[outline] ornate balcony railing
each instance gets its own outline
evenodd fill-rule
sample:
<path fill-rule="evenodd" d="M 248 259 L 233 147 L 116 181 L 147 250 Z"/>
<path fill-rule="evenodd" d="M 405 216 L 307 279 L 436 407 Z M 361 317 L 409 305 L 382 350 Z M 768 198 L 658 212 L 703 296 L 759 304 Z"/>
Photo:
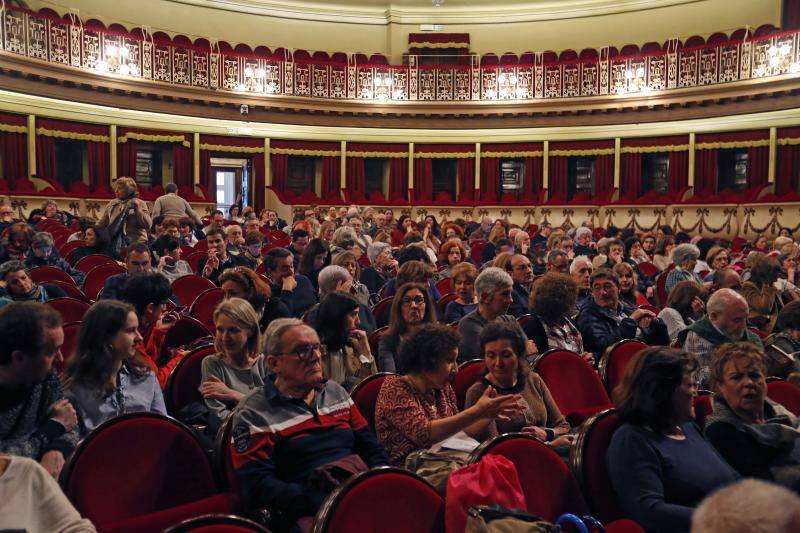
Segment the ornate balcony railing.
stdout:
<path fill-rule="evenodd" d="M 238 93 L 291 96 L 319 99 L 377 101 L 464 102 L 503 100 L 525 103 L 573 97 L 615 96 L 709 86 L 800 72 L 800 44 L 797 31 L 786 32 L 644 54 L 548 62 L 542 54 L 523 55 L 524 64 L 486 65 L 473 58 L 470 65 L 447 67 L 418 66 L 415 56 L 409 56 L 409 65 L 400 66 L 373 64 L 359 60 L 360 55 L 333 54 L 333 60 L 315 60 L 306 53 L 272 52 L 259 46 L 254 53 L 240 53 L 168 39 L 142 31 L 122 32 L 83 24 L 75 17 L 62 17 L 9 6 L 0 11 L 0 55 L 13 54 L 70 68 L 106 73 L 172 85 Z"/>

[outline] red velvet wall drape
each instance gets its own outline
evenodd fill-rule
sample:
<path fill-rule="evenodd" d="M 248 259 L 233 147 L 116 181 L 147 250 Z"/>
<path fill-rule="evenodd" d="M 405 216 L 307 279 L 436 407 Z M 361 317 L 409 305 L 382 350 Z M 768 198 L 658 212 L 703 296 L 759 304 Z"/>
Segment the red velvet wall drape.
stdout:
<path fill-rule="evenodd" d="M 345 199 L 350 202 L 360 203 L 366 200 L 365 195 L 366 191 L 365 182 L 365 158 L 359 157 L 348 156 L 346 162 L 346 182 Z"/>
<path fill-rule="evenodd" d="M 432 202 L 432 159 L 428 158 L 417 158 L 415 161 L 414 184 L 413 193 L 413 200 L 418 203 L 421 202 Z"/>
<path fill-rule="evenodd" d="M 110 191 L 110 148 L 108 143 L 87 141 L 88 155 L 89 186 L 91 191 Z"/>
<path fill-rule="evenodd" d="M 695 195 L 707 195 L 717 193 L 718 167 L 718 153 L 717 149 L 705 149 L 695 151 L 695 164 L 694 191 Z"/>
<path fill-rule="evenodd" d="M 689 151 L 674 151 L 669 153 L 668 158 L 668 189 L 670 193 L 677 193 L 688 185 L 688 169 Z"/>
<path fill-rule="evenodd" d="M 173 181 L 179 188 L 193 191 L 194 186 L 193 169 L 193 151 L 191 147 L 186 147 L 178 143 L 173 143 Z"/>
<path fill-rule="evenodd" d="M 89 183 L 89 190 L 106 192 L 110 190 L 109 178 L 110 174 L 110 146 L 108 142 L 89 140 L 83 139 L 87 146 Z M 38 133 L 36 138 L 37 154 L 37 170 L 36 174 L 54 181 L 59 180 L 55 148 L 58 138 Z M 109 130 L 107 126 L 44 118 L 37 118 L 36 122 L 37 128 L 54 131 L 87 135 L 104 136 L 109 139 Z M 72 183 L 81 180 L 81 176 L 68 176 Z"/>
<path fill-rule="evenodd" d="M 3 158 L 2 177 L 12 189 L 16 180 L 23 178 L 27 178 L 28 169 L 27 160 L 27 138 L 25 133 L 5 132 L 0 132 L 0 148 Z"/>
<path fill-rule="evenodd" d="M 56 166 L 55 138 L 43 135 L 36 135 L 36 175 L 58 182 Z"/>
<path fill-rule="evenodd" d="M 632 200 L 636 199 L 641 193 L 642 172 L 641 174 L 642 157 L 642 153 L 623 153 L 621 161 L 620 190 L 620 198 L 624 198 Z"/>
<path fill-rule="evenodd" d="M 265 157 L 265 153 L 253 153 L 251 158 L 253 193 L 252 191 L 253 206 L 257 213 L 262 211 L 266 206 L 266 182 Z"/>
<path fill-rule="evenodd" d="M 595 162 L 595 193 L 598 198 L 605 200 L 614 190 L 614 154 L 607 154 L 605 155 L 597 155 Z"/>
<path fill-rule="evenodd" d="M 288 178 L 288 154 L 271 154 L 270 158 L 272 181 L 272 187 L 279 192 L 287 192 Z"/>
<path fill-rule="evenodd" d="M 457 168 L 458 194 L 457 202 L 470 202 L 474 201 L 475 193 L 475 159 L 471 157 L 458 159 Z"/>
<path fill-rule="evenodd" d="M 778 148 L 778 159 L 776 171 L 776 176 L 775 191 L 777 195 L 784 195 L 793 192 L 798 193 L 798 175 L 800 172 L 800 145 L 780 145 Z"/>
<path fill-rule="evenodd" d="M 136 171 L 136 143 L 129 140 L 127 142 L 119 143 L 117 147 L 117 157 L 118 161 L 117 168 L 117 177 L 135 177 Z"/>
<path fill-rule="evenodd" d="M 206 150 L 200 150 L 200 184 L 208 196 L 209 200 L 215 201 L 215 192 L 216 186 L 211 163 L 211 152 Z"/>
<path fill-rule="evenodd" d="M 747 179 L 748 188 L 760 187 L 764 185 L 768 182 L 769 164 L 769 146 L 760 146 L 758 147 L 749 147 L 748 152 Z"/>
<path fill-rule="evenodd" d="M 568 189 L 568 156 L 552 156 L 549 161 L 549 194 L 550 200 L 554 203 L 567 201 Z"/>
<path fill-rule="evenodd" d="M 525 174 L 523 186 L 523 201 L 530 202 L 537 201 L 540 197 L 540 191 L 542 190 L 543 170 L 543 157 L 529 157 L 525 159 Z"/>
<path fill-rule="evenodd" d="M 341 201 L 341 183 L 340 156 L 322 156 L 322 163 L 321 197 L 323 201 L 337 203 Z"/>
<path fill-rule="evenodd" d="M 485 157 L 481 159 L 481 174 L 480 201 L 483 203 L 496 203 L 499 199 L 500 189 L 501 185 L 500 180 L 500 159 L 492 157 Z"/>
<path fill-rule="evenodd" d="M 389 189 L 389 195 L 388 199 L 390 202 L 405 203 L 408 201 L 408 158 L 392 158 L 390 162 Z"/>

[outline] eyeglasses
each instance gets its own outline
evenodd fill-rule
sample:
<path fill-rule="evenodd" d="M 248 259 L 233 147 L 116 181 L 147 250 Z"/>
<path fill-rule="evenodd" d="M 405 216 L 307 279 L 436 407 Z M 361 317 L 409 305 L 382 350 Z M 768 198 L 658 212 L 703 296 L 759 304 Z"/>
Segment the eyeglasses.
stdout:
<path fill-rule="evenodd" d="M 273 354 L 277 356 L 282 355 L 296 355 L 301 362 L 306 362 L 310 361 L 313 357 L 315 353 L 321 353 L 321 344 L 310 344 L 308 345 L 303 345 L 299 346 L 294 350 L 290 352 L 286 352 Z"/>
<path fill-rule="evenodd" d="M 616 285 L 612 283 L 605 283 L 603 284 L 597 284 L 592 286 L 592 290 L 598 292 L 602 291 L 609 292 L 613 291 L 616 287 Z"/>
<path fill-rule="evenodd" d="M 405 297 L 401 298 L 401 303 L 404 305 L 408 305 L 412 303 L 417 305 L 420 306 L 425 304 L 425 300 L 424 297 L 420 296 L 416 296 L 414 297 Z"/>

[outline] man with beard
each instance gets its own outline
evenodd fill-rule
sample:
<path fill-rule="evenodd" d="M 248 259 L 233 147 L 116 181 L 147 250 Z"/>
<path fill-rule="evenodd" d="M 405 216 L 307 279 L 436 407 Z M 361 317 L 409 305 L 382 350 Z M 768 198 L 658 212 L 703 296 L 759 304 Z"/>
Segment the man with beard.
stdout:
<path fill-rule="evenodd" d="M 530 260 L 524 254 L 515 254 L 511 259 L 511 276 L 513 281 L 512 292 L 512 300 L 507 313 L 517 318 L 530 312 L 528 303 L 533 276 L 533 272 Z"/>
<path fill-rule="evenodd" d="M 749 309 L 747 302 L 741 295 L 731 289 L 723 288 L 713 293 L 706 305 L 707 315 L 695 322 L 678 334 L 677 342 L 683 349 L 696 355 L 699 362 L 698 377 L 702 389 L 711 389 L 711 381 L 710 370 L 713 350 L 719 345 L 732 342 L 747 341 L 764 348 L 760 338 L 747 328 L 747 320 Z"/>

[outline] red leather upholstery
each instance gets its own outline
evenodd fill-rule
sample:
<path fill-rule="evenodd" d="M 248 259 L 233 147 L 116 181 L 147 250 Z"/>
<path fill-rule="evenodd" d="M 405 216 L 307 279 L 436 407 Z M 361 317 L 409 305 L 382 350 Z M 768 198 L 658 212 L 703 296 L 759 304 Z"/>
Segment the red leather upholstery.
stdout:
<path fill-rule="evenodd" d="M 398 468 L 379 467 L 360 474 L 332 493 L 326 500 L 316 518 L 315 533 L 361 533 L 367 531 L 380 531 L 384 533 L 405 533 L 412 531 L 419 533 L 440 532 L 444 530 L 444 501 L 442 496 L 429 484 L 414 474 Z"/>
<path fill-rule="evenodd" d="M 48 266 L 42 266 L 31 269 L 30 273 L 31 279 L 38 284 L 47 283 L 54 280 L 75 285 L 75 283 L 72 277 L 64 271 L 54 267 Z"/>
<path fill-rule="evenodd" d="M 66 293 L 67 297 L 74 298 L 83 301 L 88 302 L 89 300 L 81 289 L 80 289 L 73 283 L 68 283 L 60 281 L 48 281 L 47 284 L 48 285 L 56 286 L 62 290 Z"/>
<path fill-rule="evenodd" d="M 189 275 L 176 279 L 172 284 L 172 289 L 173 293 L 181 304 L 188 305 L 196 299 L 198 295 L 205 291 L 216 287 L 213 282 L 199 275 Z"/>
<path fill-rule="evenodd" d="M 458 408 L 463 410 L 467 391 L 473 384 L 477 382 L 485 368 L 484 359 L 473 359 L 475 360 L 466 361 L 459 366 L 458 372 L 453 380 L 452 385 L 456 396 Z"/>
<path fill-rule="evenodd" d="M 181 408 L 193 402 L 203 402 L 203 398 L 198 389 L 201 382 L 201 366 L 204 358 L 217 352 L 213 345 L 194 350 L 182 359 L 171 372 L 165 387 L 164 398 L 168 412 L 174 416 Z"/>
<path fill-rule="evenodd" d="M 111 276 L 127 272 L 125 268 L 117 264 L 100 265 L 92 269 L 86 276 L 83 288 L 85 295 L 91 300 L 96 300 L 106 280 Z"/>
<path fill-rule="evenodd" d="M 627 367 L 631 360 L 642 350 L 648 347 L 648 345 L 640 341 L 632 339 L 625 339 L 614 344 L 608 348 L 602 357 L 599 364 L 599 374 L 606 387 L 609 394 L 612 394 L 615 387 L 621 382 Z"/>
<path fill-rule="evenodd" d="M 227 514 L 233 512 L 238 506 L 238 498 L 229 492 L 224 494 L 217 494 L 200 500 L 164 510 L 118 521 L 98 527 L 99 533 L 140 533 L 149 531 L 156 532 L 161 531 L 184 522 L 188 519 L 213 513 Z"/>
<path fill-rule="evenodd" d="M 695 422 L 704 430 L 707 417 L 713 413 L 713 395 L 709 393 L 704 394 L 700 394 L 694 398 Z"/>
<path fill-rule="evenodd" d="M 107 264 L 116 264 L 116 262 L 109 256 L 97 254 L 92 254 L 82 258 L 75 263 L 75 268 L 80 271 L 88 274 L 94 267 Z"/>
<path fill-rule="evenodd" d="M 167 331 L 162 342 L 159 357 L 160 361 L 165 361 L 169 359 L 170 349 L 187 345 L 197 340 L 210 334 L 210 331 L 200 322 L 193 317 L 184 315 Z"/>
<path fill-rule="evenodd" d="M 374 306 L 372 310 L 376 323 L 379 328 L 389 324 L 392 303 L 394 299 L 392 295 L 381 300 Z"/>
<path fill-rule="evenodd" d="M 768 382 L 768 389 L 767 394 L 770 399 L 782 405 L 796 416 L 800 416 L 800 388 L 788 382 L 781 380 L 773 380 Z"/>
<path fill-rule="evenodd" d="M 259 524 L 247 519 L 237 516 L 229 515 L 211 514 L 190 519 L 182 522 L 168 529 L 163 533 L 254 533 L 252 532 L 268 533 L 268 530 Z"/>
<path fill-rule="evenodd" d="M 355 386 L 351 393 L 351 397 L 359 411 L 366 420 L 370 426 L 374 431 L 375 425 L 375 408 L 379 392 L 386 377 L 395 374 L 388 372 L 381 372 L 370 376 L 364 379 Z"/>
<path fill-rule="evenodd" d="M 576 353 L 566 350 L 555 349 L 544 353 L 536 362 L 535 371 L 542 377 L 559 409 L 573 427 L 581 424 L 584 420 L 597 413 L 612 406 L 611 402 L 601 380 L 593 368 Z"/>
<path fill-rule="evenodd" d="M 76 322 L 80 322 L 86 312 L 90 308 L 89 304 L 82 300 L 69 297 L 62 297 L 49 300 L 45 303 L 57 310 L 62 317 L 63 323 Z"/>
<path fill-rule="evenodd" d="M 189 311 L 189 315 L 197 320 L 202 324 L 210 331 L 214 331 L 213 314 L 216 307 L 224 298 L 224 294 L 221 289 L 214 287 L 201 292 L 194 300 L 191 304 Z"/>

